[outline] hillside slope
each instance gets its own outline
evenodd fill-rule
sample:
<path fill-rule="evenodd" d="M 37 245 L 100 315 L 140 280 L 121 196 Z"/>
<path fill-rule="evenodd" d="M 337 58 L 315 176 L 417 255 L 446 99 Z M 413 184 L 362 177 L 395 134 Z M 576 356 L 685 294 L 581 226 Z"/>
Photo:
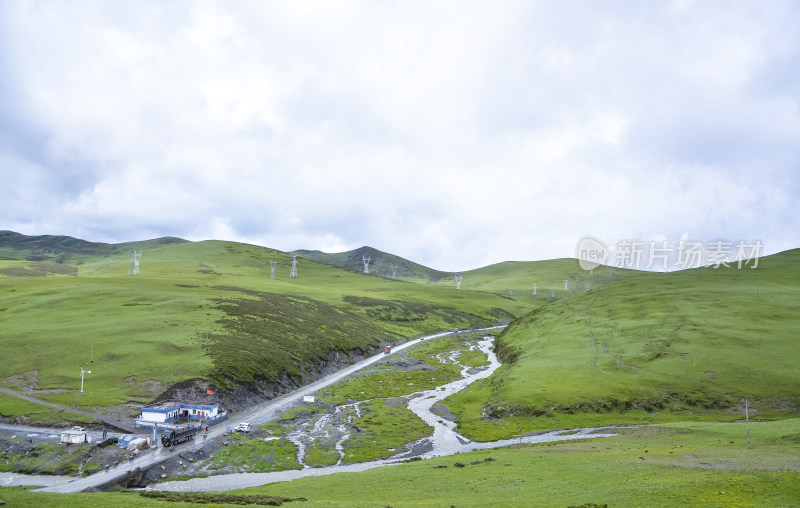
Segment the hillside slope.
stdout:
<path fill-rule="evenodd" d="M 368 246 L 364 246 L 359 248 L 339 253 L 327 253 L 311 250 L 299 250 L 291 252 L 302 258 L 362 273 L 364 269 L 364 258 L 369 258 L 368 273 L 375 276 L 393 278 L 392 267 L 395 267 L 396 278 L 403 279 L 415 279 L 433 282 L 452 277 L 451 273 L 439 271 L 413 262 L 398 256 Z"/>
<path fill-rule="evenodd" d="M 87 244 L 64 237 L 12 237 L 14 241 L 1 244 L 6 259 L 0 261 L 0 326 L 4 351 L 13 361 L 0 363 L 0 385 L 68 406 L 92 408 L 144 403 L 170 394 L 203 395 L 208 386 L 229 403 L 239 392 L 251 397 L 269 397 L 384 345 L 429 332 L 507 322 L 550 300 L 529 295 L 508 296 L 441 285 L 375 277 L 299 258 L 297 278 L 289 278 L 291 257 L 286 253 L 251 245 L 217 241 L 191 242 L 169 239 L 137 243 L 137 248 L 145 247 L 138 276 L 129 276 L 128 245 Z M 85 376 L 85 395 L 79 395 L 81 368 L 93 371 Z M 278 263 L 275 279 L 270 280 L 270 260 Z M 30 256 L 45 256 L 45 261 L 29 260 Z"/>
<path fill-rule="evenodd" d="M 450 409 L 460 413 L 462 426 L 496 426 L 497 418 L 528 417 L 517 422 L 524 429 L 563 424 L 569 420 L 565 415 L 583 423 L 653 419 L 653 412 L 665 411 L 691 418 L 718 410 L 735 410 L 745 397 L 763 413 L 800 407 L 800 319 L 800 250 L 793 250 L 760 259 L 758 267 L 701 268 L 667 274 L 644 273 L 612 285 L 544 305 L 510 325 L 498 339 L 498 353 L 505 365 L 483 385 L 451 399 Z M 591 415 L 606 415 L 593 420 Z M 739 415 L 728 413 L 732 420 Z"/>

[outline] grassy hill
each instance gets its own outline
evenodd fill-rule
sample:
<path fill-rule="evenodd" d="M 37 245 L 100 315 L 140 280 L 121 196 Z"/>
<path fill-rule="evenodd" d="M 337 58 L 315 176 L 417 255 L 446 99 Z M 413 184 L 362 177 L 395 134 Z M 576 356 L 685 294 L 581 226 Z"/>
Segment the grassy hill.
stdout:
<path fill-rule="evenodd" d="M 508 261 L 462 272 L 463 278 L 461 284 L 461 290 L 490 292 L 520 298 L 533 297 L 533 285 L 536 284 L 536 295 L 541 302 L 572 295 L 592 289 L 598 289 L 616 281 L 637 276 L 640 272 L 624 269 L 601 266 L 595 269 L 591 275 L 580 267 L 577 261 L 571 257 L 546 261 Z M 307 259 L 363 274 L 363 257 L 370 257 L 369 274 L 378 277 L 392 278 L 392 266 L 396 267 L 397 279 L 422 284 L 456 287 L 455 272 L 445 272 L 429 268 L 371 247 L 364 247 L 340 253 L 324 253 L 319 251 L 297 250 L 290 254 L 297 254 L 299 259 Z"/>
<path fill-rule="evenodd" d="M 65 237 L 30 237 L 6 232 L 0 238 L 0 324 L 4 353 L 14 361 L 0 363 L 0 384 L 62 405 L 91 408 L 149 402 L 173 385 L 191 380 L 230 392 L 243 385 L 262 392 L 270 382 L 298 383 L 334 359 L 341 362 L 389 343 L 444 329 L 477 327 L 510 320 L 546 303 L 549 298 L 455 289 L 453 285 L 375 277 L 301 258 L 298 263 L 299 278 L 289 279 L 290 255 L 258 246 L 218 241 L 191 242 L 170 238 L 127 244 L 95 244 Z M 128 248 L 144 249 L 139 276 L 128 276 Z M 81 366 L 93 373 L 85 375 L 85 395 L 79 396 Z M 279 262 L 275 280 L 270 280 L 270 260 Z M 557 261 L 555 268 L 542 268 L 554 273 L 561 269 Z"/>
<path fill-rule="evenodd" d="M 44 235 L 40 236 L 29 236 L 10 231 L 2 230 L 0 234 L 0 260 L 15 260 L 24 259 L 28 261 L 50 261 L 62 263 L 69 259 L 74 263 L 82 258 L 103 255 L 151 246 L 187 242 L 183 239 L 172 237 L 164 237 L 150 240 L 117 244 L 110 244 L 86 241 L 67 236 Z"/>
<path fill-rule="evenodd" d="M 636 422 L 703 419 L 731 420 L 743 417 L 744 398 L 748 398 L 757 418 L 772 418 L 786 410 L 800 409 L 800 356 L 798 346 L 800 334 L 800 250 L 793 250 L 760 259 L 758 267 L 702 268 L 672 273 L 642 273 L 595 291 L 584 292 L 540 307 L 515 322 L 498 337 L 497 349 L 504 364 L 489 380 L 449 399 L 451 410 L 460 416 L 460 426 L 475 437 L 507 437 L 521 431 L 563 426 L 632 421 Z"/>
<path fill-rule="evenodd" d="M 363 257 L 371 258 L 369 265 L 369 273 L 375 276 L 392 278 L 392 267 L 396 267 L 396 278 L 401 279 L 409 279 L 434 282 L 452 278 L 452 273 L 436 270 L 413 262 L 392 254 L 381 251 L 372 247 L 364 246 L 357 249 L 339 253 L 328 253 L 312 250 L 299 250 L 291 252 L 302 258 L 362 273 L 364 268 Z"/>

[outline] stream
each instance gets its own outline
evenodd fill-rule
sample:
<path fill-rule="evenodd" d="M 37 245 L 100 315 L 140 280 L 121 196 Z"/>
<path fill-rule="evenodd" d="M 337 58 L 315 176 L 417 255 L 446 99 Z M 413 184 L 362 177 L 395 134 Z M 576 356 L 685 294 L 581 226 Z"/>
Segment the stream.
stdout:
<path fill-rule="evenodd" d="M 474 442 L 455 431 L 456 424 L 433 413 L 431 409 L 433 405 L 462 390 L 474 382 L 488 377 L 501 365 L 492 349 L 494 337 L 486 335 L 474 346 L 486 354 L 490 365 L 485 367 L 473 368 L 458 363 L 458 352 L 437 356 L 440 362 L 462 365 L 461 379 L 427 390 L 415 392 L 404 397 L 410 400 L 407 407 L 434 430 L 431 435 L 407 446 L 390 458 L 361 463 L 343 465 L 344 452 L 343 443 L 351 436 L 348 427 L 352 422 L 353 417 L 360 415 L 360 406 L 364 401 L 338 406 L 333 414 L 322 415 L 313 425 L 307 421 L 286 437 L 298 447 L 297 461 L 304 469 L 264 473 L 242 473 L 219 475 L 180 481 L 172 481 L 150 485 L 147 489 L 166 491 L 219 491 L 236 489 L 312 476 L 319 476 L 344 472 L 356 472 L 404 462 L 414 455 L 423 458 L 452 455 L 472 451 L 505 447 L 516 445 L 616 436 L 611 427 L 558 430 L 535 435 L 488 442 Z M 309 467 L 304 461 L 305 453 L 312 441 L 323 437 L 329 441 L 335 440 L 334 446 L 340 456 L 336 465 L 316 468 Z M 426 450 L 416 454 L 415 450 Z"/>

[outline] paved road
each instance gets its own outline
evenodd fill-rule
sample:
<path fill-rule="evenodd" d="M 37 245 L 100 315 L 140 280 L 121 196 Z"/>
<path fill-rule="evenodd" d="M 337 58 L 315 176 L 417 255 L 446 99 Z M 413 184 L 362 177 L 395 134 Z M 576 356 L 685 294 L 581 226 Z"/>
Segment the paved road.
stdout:
<path fill-rule="evenodd" d="M 109 425 L 124 431 L 133 433 L 135 431 L 130 423 L 120 421 L 98 413 L 88 412 L 69 407 L 62 406 L 31 397 L 5 388 L 0 388 L 0 392 L 26 400 L 35 403 L 48 406 L 57 409 L 81 414 L 92 417 Z"/>
<path fill-rule="evenodd" d="M 227 421 L 226 425 L 233 426 L 241 422 L 258 423 L 265 423 L 274 419 L 282 412 L 301 400 L 304 395 L 312 393 L 328 386 L 386 357 L 381 353 L 356 363 L 333 374 L 285 395 L 264 403 Z M 160 446 L 157 450 L 147 452 L 130 461 L 109 469 L 69 483 L 47 487 L 38 490 L 49 492 L 66 493 L 80 492 L 88 488 L 95 488 L 116 481 L 128 472 L 138 468 L 146 469 L 156 465 L 170 457 L 172 452 Z M 398 352 L 424 341 L 450 335 L 455 332 L 448 331 L 412 340 L 393 348 L 392 353 Z M 177 445 L 182 452 L 201 448 L 204 443 L 202 438 Z M 217 437 L 225 433 L 225 426 L 219 425 L 209 429 L 209 438 Z M 506 326 L 496 326 L 473 331 L 480 332 L 501 329 Z"/>
<path fill-rule="evenodd" d="M 64 429 L 48 428 L 6 424 L 0 424 L 0 434 L 11 437 L 16 437 L 22 439 L 29 439 L 36 444 L 55 441 L 60 442 L 61 433 Z M 92 443 L 97 443 L 103 440 L 102 431 L 100 428 L 86 432 L 91 436 Z M 116 438 L 123 434 L 109 431 L 106 436 Z"/>

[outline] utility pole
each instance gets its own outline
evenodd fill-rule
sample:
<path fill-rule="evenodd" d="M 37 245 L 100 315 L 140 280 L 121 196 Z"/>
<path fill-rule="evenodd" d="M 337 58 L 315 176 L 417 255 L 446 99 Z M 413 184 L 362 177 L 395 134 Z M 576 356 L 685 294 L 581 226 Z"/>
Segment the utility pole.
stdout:
<path fill-rule="evenodd" d="M 85 371 L 82 366 L 81 369 L 81 382 L 80 395 L 83 395 L 84 393 L 84 373 L 91 374 L 91 371 Z"/>
<path fill-rule="evenodd" d="M 748 445 L 750 444 L 750 440 L 749 421 L 749 411 L 748 400 L 749 399 L 745 398 L 745 411 L 746 417 L 747 435 L 747 439 Z"/>

